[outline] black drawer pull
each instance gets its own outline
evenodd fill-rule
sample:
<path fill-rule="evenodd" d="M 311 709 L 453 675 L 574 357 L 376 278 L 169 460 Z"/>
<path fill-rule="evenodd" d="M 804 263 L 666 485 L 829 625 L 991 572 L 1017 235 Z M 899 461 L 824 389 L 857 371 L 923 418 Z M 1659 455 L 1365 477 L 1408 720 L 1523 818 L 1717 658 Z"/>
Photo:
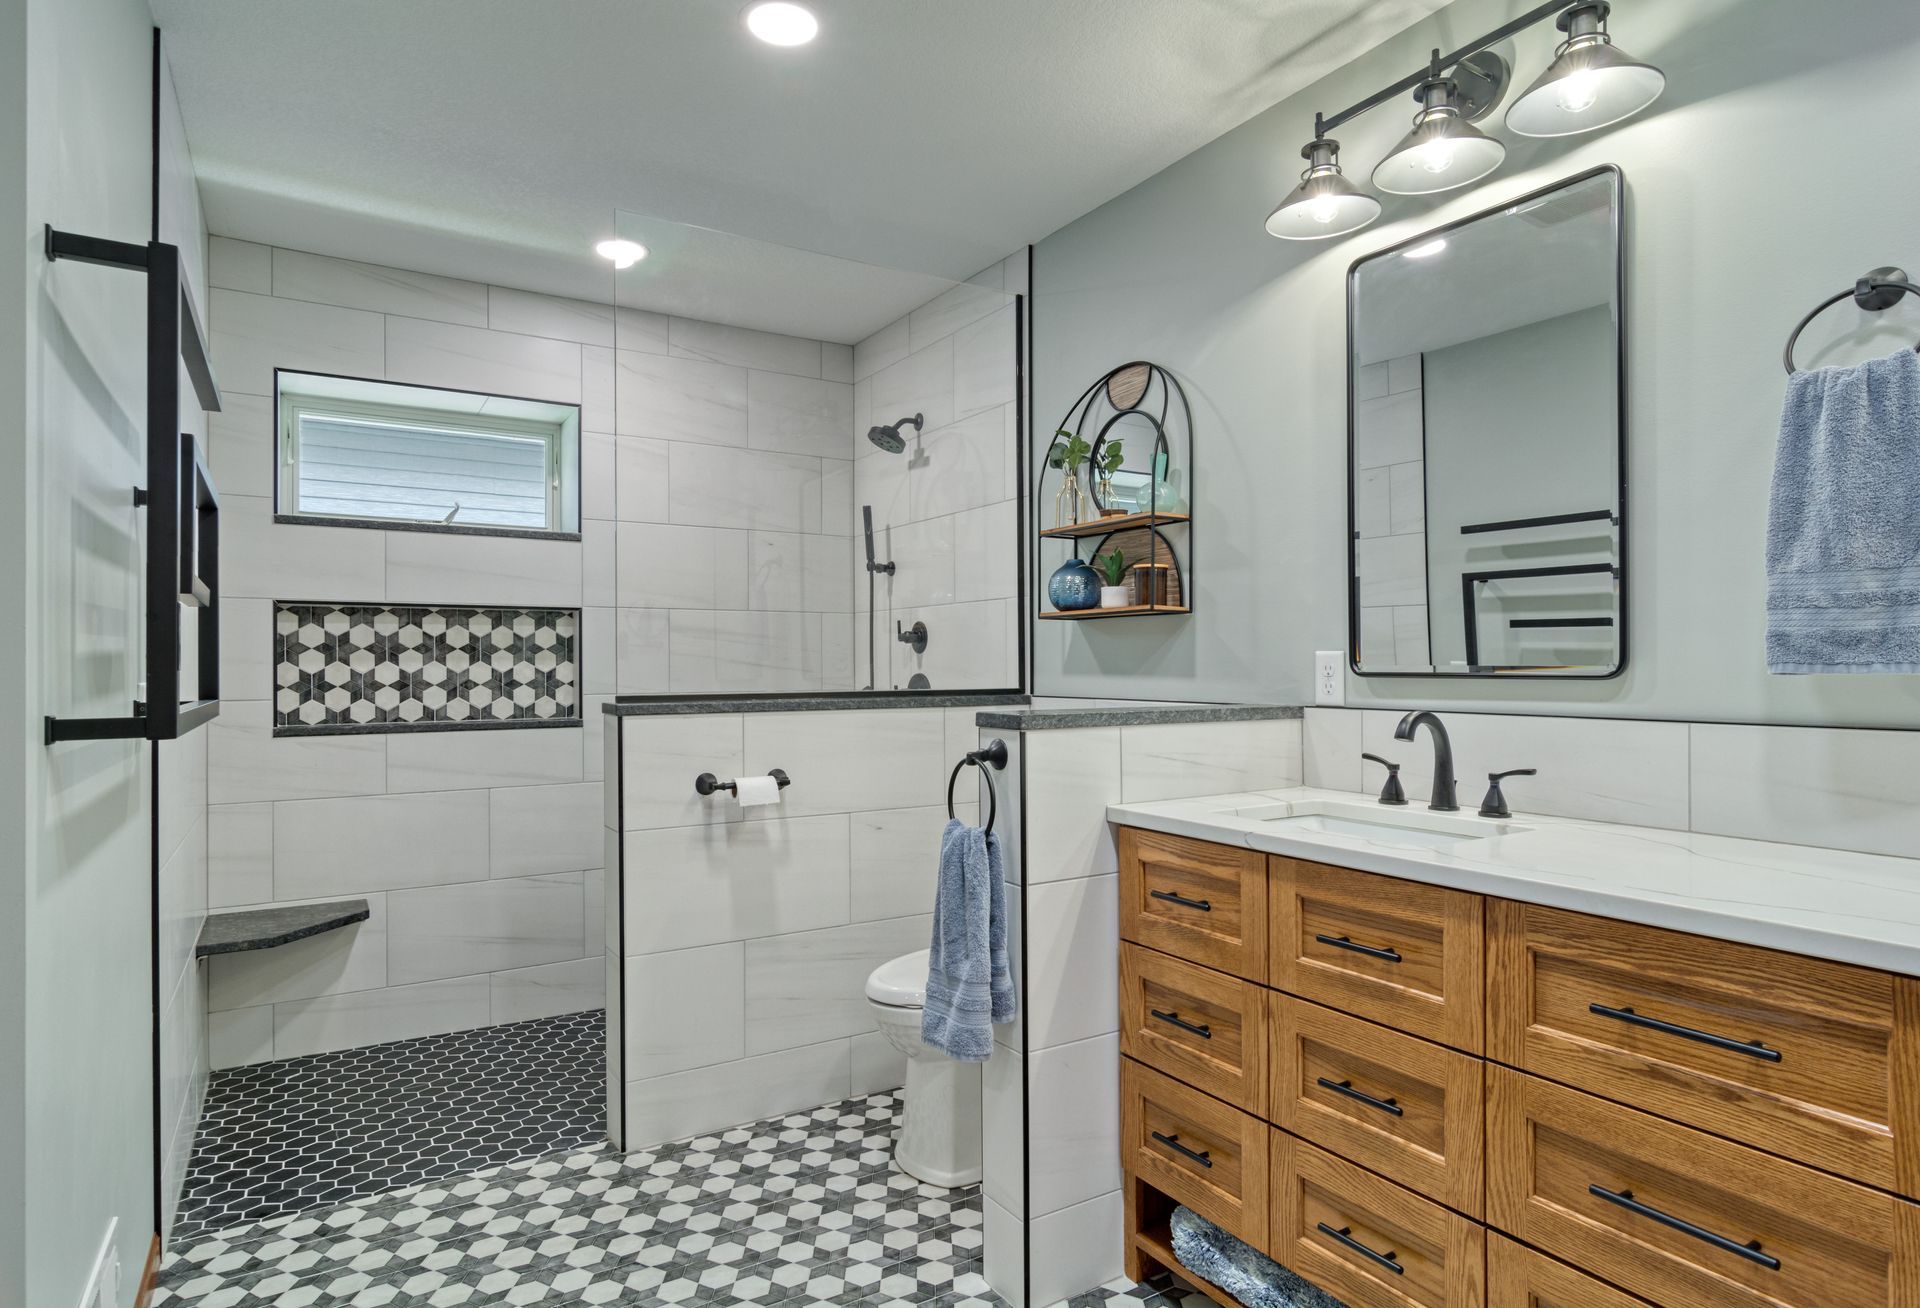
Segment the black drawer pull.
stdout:
<path fill-rule="evenodd" d="M 1202 899 L 1191 899 L 1172 891 L 1153 890 L 1148 893 L 1153 898 L 1177 904 L 1181 906 L 1204 912 L 1213 911 L 1209 901 Z"/>
<path fill-rule="evenodd" d="M 1635 1200 L 1631 1191 L 1616 1192 L 1591 1183 L 1588 1188 L 1590 1194 L 1629 1211 L 1699 1240 L 1723 1251 L 1740 1257 L 1777 1272 L 1781 1265 L 1778 1259 L 1762 1252 L 1759 1240 L 1742 1244 Z"/>
<path fill-rule="evenodd" d="M 1213 1165 L 1207 1150 L 1196 1151 L 1181 1143 L 1176 1135 L 1168 1135 L 1156 1131 L 1151 1133 L 1153 1139 L 1206 1168 L 1212 1169 Z"/>
<path fill-rule="evenodd" d="M 1404 1274 L 1405 1268 L 1397 1262 L 1395 1252 L 1380 1253 L 1351 1237 L 1350 1227 L 1336 1229 L 1321 1221 L 1317 1226 L 1318 1231 L 1345 1247 L 1363 1256 L 1397 1275 Z"/>
<path fill-rule="evenodd" d="M 1383 1099 L 1375 1097 L 1353 1088 L 1350 1081 L 1335 1082 L 1325 1077 L 1318 1077 L 1317 1084 L 1322 1087 L 1394 1116 L 1404 1116 L 1404 1110 L 1397 1104 L 1397 1100 L 1391 1097 Z"/>
<path fill-rule="evenodd" d="M 1644 1016 L 1637 1013 L 1630 1007 L 1615 1008 L 1596 1003 L 1588 1005 L 1590 1013 L 1640 1027 L 1771 1062 L 1778 1063 L 1784 1058 L 1782 1052 L 1768 1047 L 1758 1040 L 1745 1042 Z"/>
<path fill-rule="evenodd" d="M 1156 1010 L 1149 1010 L 1152 1017 L 1209 1040 L 1213 1038 L 1210 1026 L 1192 1023 L 1182 1019 L 1175 1013 Z"/>
<path fill-rule="evenodd" d="M 1321 944 L 1350 951 L 1370 957 L 1397 964 L 1403 960 L 1401 954 L 1390 948 L 1383 948 L 1365 945 L 1353 941 L 1347 937 L 1333 937 L 1323 934 L 1316 934 L 1315 939 Z"/>

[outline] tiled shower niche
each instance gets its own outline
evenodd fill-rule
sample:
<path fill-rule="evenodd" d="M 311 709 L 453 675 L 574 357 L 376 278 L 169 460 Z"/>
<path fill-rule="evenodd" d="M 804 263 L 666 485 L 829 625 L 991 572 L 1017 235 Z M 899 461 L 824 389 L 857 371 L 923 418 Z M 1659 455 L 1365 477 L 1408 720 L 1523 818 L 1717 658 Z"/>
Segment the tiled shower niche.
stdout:
<path fill-rule="evenodd" d="M 276 601 L 273 639 L 275 672 L 274 735 L 578 725 L 580 718 L 577 609 L 429 607 Z"/>

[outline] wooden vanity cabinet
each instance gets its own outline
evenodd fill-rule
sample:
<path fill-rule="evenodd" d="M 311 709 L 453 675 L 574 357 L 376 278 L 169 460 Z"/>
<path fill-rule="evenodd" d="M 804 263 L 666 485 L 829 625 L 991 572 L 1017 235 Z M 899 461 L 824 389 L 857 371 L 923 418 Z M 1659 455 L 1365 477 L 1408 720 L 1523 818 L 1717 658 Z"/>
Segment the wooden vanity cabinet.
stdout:
<path fill-rule="evenodd" d="M 1920 1084 L 1920 982 L 1907 976 L 1125 827 L 1120 849 L 1122 1126 L 1130 1275 L 1173 1269 L 1166 1214 L 1180 1202 L 1358 1308 L 1920 1308 Z M 1230 1308 L 1226 1292 L 1186 1274 L 1183 1279 Z"/>

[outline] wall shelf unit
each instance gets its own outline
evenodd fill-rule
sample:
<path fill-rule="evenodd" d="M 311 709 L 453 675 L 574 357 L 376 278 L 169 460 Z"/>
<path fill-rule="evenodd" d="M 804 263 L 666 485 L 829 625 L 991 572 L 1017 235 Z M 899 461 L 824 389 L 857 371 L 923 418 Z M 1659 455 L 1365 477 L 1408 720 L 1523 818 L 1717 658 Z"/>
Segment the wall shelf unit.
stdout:
<path fill-rule="evenodd" d="M 1170 526 L 1191 523 L 1190 515 L 1186 514 L 1140 512 L 1096 519 L 1081 523 L 1042 529 L 1039 534 L 1044 538 L 1067 539 L 1079 539 L 1104 536 L 1134 528 Z"/>

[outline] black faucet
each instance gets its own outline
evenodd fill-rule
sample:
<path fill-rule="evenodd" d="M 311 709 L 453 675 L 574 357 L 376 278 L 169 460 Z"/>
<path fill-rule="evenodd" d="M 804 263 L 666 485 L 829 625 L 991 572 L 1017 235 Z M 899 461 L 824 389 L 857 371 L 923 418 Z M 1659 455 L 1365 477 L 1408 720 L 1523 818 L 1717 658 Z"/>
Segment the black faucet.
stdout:
<path fill-rule="evenodd" d="M 1394 732 L 1395 738 L 1402 741 L 1414 741 L 1418 726 L 1425 724 L 1430 730 L 1435 748 L 1433 787 L 1429 809 L 1446 812 L 1457 811 L 1456 784 L 1450 740 L 1442 722 L 1433 712 L 1421 710 L 1409 713 L 1401 720 Z"/>

